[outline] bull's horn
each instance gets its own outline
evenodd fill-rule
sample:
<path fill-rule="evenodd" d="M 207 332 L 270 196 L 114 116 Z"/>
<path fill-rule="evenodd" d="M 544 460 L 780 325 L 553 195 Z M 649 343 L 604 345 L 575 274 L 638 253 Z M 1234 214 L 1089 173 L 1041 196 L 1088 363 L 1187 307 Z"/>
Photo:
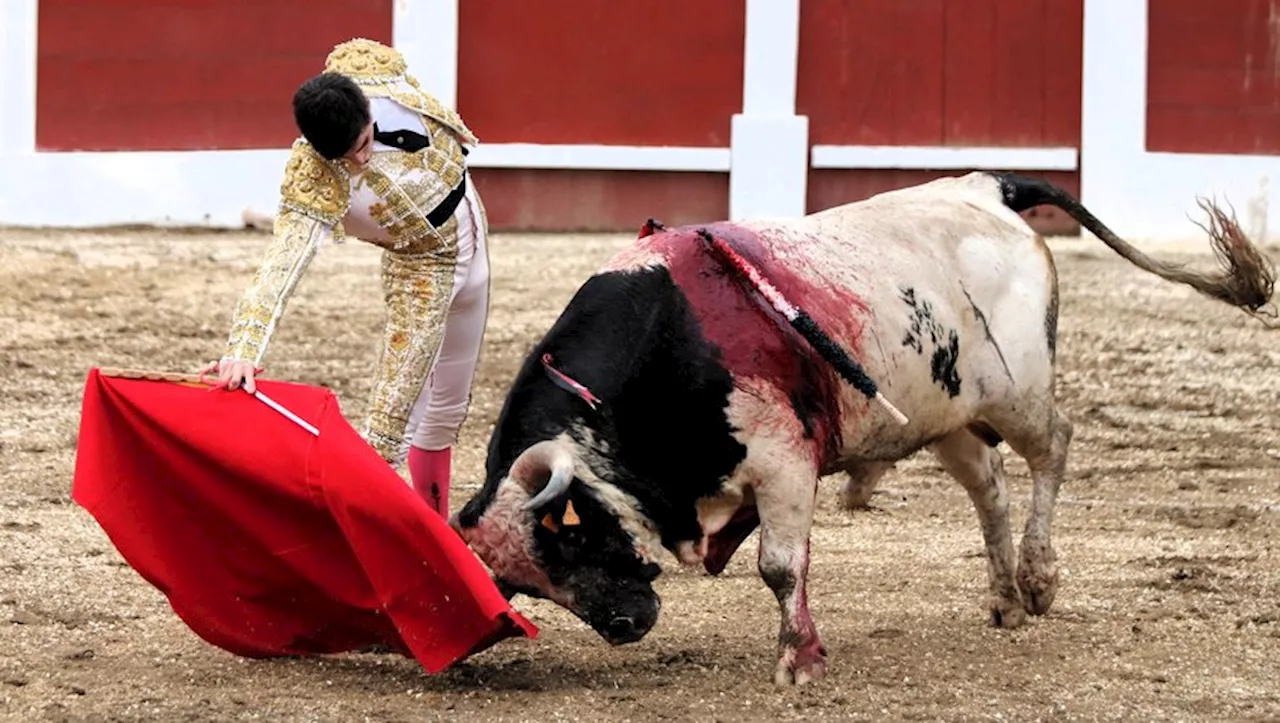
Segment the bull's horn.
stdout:
<path fill-rule="evenodd" d="M 559 496 L 569 488 L 574 476 L 574 460 L 571 452 L 563 444 L 550 440 L 545 440 L 525 449 L 512 465 L 510 475 L 534 496 L 524 505 L 524 509 L 533 509 Z M 536 486 L 544 473 L 549 473 L 549 481 L 535 494 Z"/>

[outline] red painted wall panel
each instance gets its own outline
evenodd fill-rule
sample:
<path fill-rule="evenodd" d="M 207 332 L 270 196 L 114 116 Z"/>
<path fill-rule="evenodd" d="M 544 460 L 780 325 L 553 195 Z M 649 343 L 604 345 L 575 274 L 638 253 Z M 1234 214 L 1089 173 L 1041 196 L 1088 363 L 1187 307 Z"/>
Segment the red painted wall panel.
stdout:
<path fill-rule="evenodd" d="M 1194 0 L 1162 0 L 1150 3 L 1146 146 L 1148 151 L 1280 155 L 1280 27 L 1269 20 L 1280 15 L 1280 0 L 1220 0 L 1211 4 Z"/>
<path fill-rule="evenodd" d="M 479 168 L 471 170 L 477 187 L 483 198 L 491 231 L 581 231 L 608 232 L 637 230 L 647 218 L 653 217 L 673 226 L 722 220 L 728 214 L 728 175 L 721 173 L 638 171 L 634 172 L 602 171 L 500 169 Z"/>
<path fill-rule="evenodd" d="M 1083 42 L 1084 22 L 1083 0 L 1044 0 L 1043 30 L 1038 39 L 1046 63 L 1039 87 L 1043 97 L 1042 116 L 1042 142 L 1049 146 L 1079 146 L 1081 135 Z M 1032 87 L 1028 86 L 1024 91 L 1031 91 Z"/>
<path fill-rule="evenodd" d="M 729 146 L 730 117 L 741 110 L 746 0 L 645 0 L 641 2 L 604 2 L 600 0 L 557 0 L 553 3 L 527 0 L 460 0 L 458 111 L 483 142 L 583 143 L 594 144 Z"/>
<path fill-rule="evenodd" d="M 1084 0 L 806 0 L 801 5 L 801 36 L 796 109 L 810 118 L 811 144 L 983 146 L 1079 146 L 1080 136 Z M 808 172 L 807 211 L 819 210 L 962 171 L 823 169 Z M 1056 209 L 1038 207 L 1023 214 L 1042 233 L 1076 233 L 1079 225 Z M 1038 174 L 1078 194 L 1079 175 L 1071 171 Z"/>
<path fill-rule="evenodd" d="M 801 5 L 801 34 L 797 96 L 797 111 L 810 117 L 811 139 L 814 144 L 924 145 L 1073 146 L 1079 143 L 1083 0 L 805 0 Z"/>
<path fill-rule="evenodd" d="M 287 147 L 297 135 L 289 103 L 298 84 L 322 69 L 325 56 L 334 45 L 356 36 L 391 42 L 393 0 L 309 0 L 305 7 L 290 0 L 43 0 L 39 3 L 36 144 L 41 151 L 203 150 Z"/>

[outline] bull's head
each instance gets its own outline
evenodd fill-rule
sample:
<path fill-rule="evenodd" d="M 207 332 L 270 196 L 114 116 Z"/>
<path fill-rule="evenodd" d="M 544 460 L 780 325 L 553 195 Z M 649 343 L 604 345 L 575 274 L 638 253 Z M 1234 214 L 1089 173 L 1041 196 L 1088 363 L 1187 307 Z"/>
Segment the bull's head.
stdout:
<path fill-rule="evenodd" d="M 651 559 L 638 529 L 639 515 L 618 490 L 604 483 L 587 484 L 583 478 L 598 481 L 578 459 L 574 443 L 563 437 L 535 443 L 520 454 L 505 477 L 470 500 L 449 522 L 494 573 L 502 587 L 531 596 L 549 599 L 575 614 L 611 644 L 633 643 L 644 637 L 657 621 L 661 602 L 651 586 L 661 570 Z"/>

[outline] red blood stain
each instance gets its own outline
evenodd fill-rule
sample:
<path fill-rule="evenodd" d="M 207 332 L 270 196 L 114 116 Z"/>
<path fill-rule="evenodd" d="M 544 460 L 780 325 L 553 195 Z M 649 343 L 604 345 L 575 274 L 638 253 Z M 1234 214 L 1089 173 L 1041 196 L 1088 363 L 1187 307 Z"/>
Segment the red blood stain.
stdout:
<path fill-rule="evenodd" d="M 806 540 L 803 562 L 799 571 L 803 578 L 797 581 L 798 590 L 796 595 L 795 614 L 789 629 L 784 637 L 789 638 L 796 652 L 795 666 L 798 668 L 824 660 L 826 656 L 826 650 L 822 644 L 808 606 L 807 593 L 807 576 L 809 567 L 811 548 L 811 540 Z"/>
<path fill-rule="evenodd" d="M 642 225 L 637 238 L 644 238 L 657 232 L 665 229 L 665 225 L 655 219 L 650 218 Z"/>
<path fill-rule="evenodd" d="M 836 456 L 841 445 L 838 396 L 844 383 L 832 367 L 736 272 L 708 247 L 698 233 L 702 228 L 726 242 L 751 264 L 793 305 L 807 312 L 824 331 L 858 359 L 866 303 L 853 294 L 830 288 L 818 288 L 778 261 L 770 244 L 818 243 L 818 239 L 792 238 L 762 239 L 756 232 L 725 222 L 705 226 L 686 226 L 646 235 L 638 242 L 642 247 L 662 255 L 674 279 L 688 299 L 700 323 L 702 334 L 722 352 L 721 361 L 737 379 L 754 378 L 770 384 L 787 395 L 797 418 L 805 425 L 804 440 L 815 444 L 819 465 L 824 468 Z"/>

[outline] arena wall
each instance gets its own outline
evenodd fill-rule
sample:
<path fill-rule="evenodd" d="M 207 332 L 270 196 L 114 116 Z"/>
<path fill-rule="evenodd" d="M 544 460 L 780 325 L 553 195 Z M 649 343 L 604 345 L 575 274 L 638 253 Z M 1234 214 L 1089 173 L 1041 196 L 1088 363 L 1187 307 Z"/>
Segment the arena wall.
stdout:
<path fill-rule="evenodd" d="M 496 230 L 630 230 L 650 215 L 671 223 L 799 214 L 935 177 L 978 169 L 1017 170 L 1046 177 L 1079 194 L 1098 215 L 1126 235 L 1159 239 L 1193 237 L 1197 194 L 1227 199 L 1257 232 L 1276 193 L 1267 183 L 1280 168 L 1277 0 L 1223 0 L 1210 12 L 1192 0 L 1115 0 L 803 0 L 651 0 L 645 3 L 600 3 L 593 0 L 314 0 L 304 14 L 289 0 L 262 0 L 249 4 L 131 0 L 5 0 L 0 13 L 0 224 L 78 226 L 135 223 L 239 225 L 244 209 L 271 210 L 292 129 L 287 102 L 296 84 L 317 70 L 329 48 L 353 35 L 374 38 L 401 48 L 422 85 L 459 110 L 482 140 L 471 161 Z M 1075 224 L 1058 213 L 1035 208 L 1026 215 L 1043 231 L 1075 232 Z"/>

